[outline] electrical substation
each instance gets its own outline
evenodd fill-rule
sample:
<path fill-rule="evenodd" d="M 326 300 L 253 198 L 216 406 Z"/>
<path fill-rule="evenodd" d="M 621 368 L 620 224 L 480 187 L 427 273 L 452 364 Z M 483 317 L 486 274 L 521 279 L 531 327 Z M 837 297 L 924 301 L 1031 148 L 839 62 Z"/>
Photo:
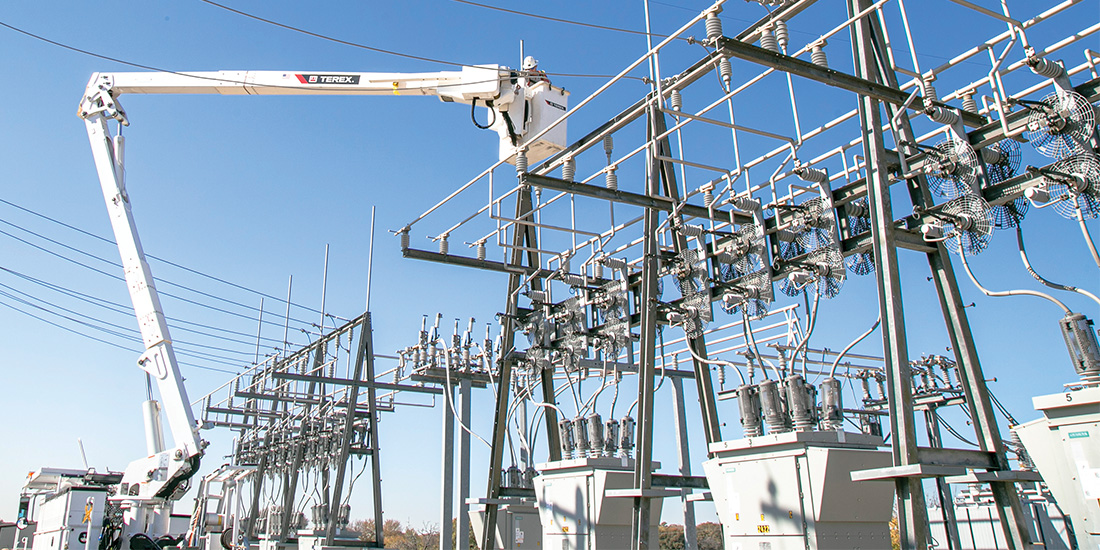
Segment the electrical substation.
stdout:
<path fill-rule="evenodd" d="M 313 550 L 386 546 L 381 527 L 365 541 L 348 534 L 351 492 L 369 487 L 373 508 L 355 515 L 385 525 L 381 416 L 401 416 L 405 396 L 430 397 L 443 418 L 440 496 L 441 550 L 472 535 L 482 549 L 618 550 L 656 548 L 663 510 L 683 514 L 686 548 L 696 549 L 695 517 L 705 509 L 718 515 L 725 549 L 890 549 L 892 526 L 902 549 L 1100 549 L 1100 346 L 1091 313 L 1071 309 L 1067 295 L 1099 305 L 1097 278 L 1065 282 L 1056 267 L 1032 265 L 1024 242 L 1034 218 L 1059 225 L 1061 254 L 1100 259 L 1088 225 L 1100 215 L 1098 5 L 1088 1 L 718 0 L 666 35 L 646 34 L 648 48 L 588 97 L 571 94 L 531 63 L 522 66 L 478 65 L 441 73 L 138 72 L 94 74 L 79 102 L 146 348 L 139 362 L 162 396 L 146 403 L 148 454 L 115 475 L 46 468 L 28 480 L 18 548 L 67 550 L 81 528 L 89 550 L 148 550 L 167 547 L 240 550 Z M 131 122 L 124 107 L 129 94 L 430 95 L 487 111 L 487 125 L 501 137 L 495 163 L 424 194 L 423 211 L 379 246 L 399 246 L 410 270 L 427 261 L 504 276 L 496 320 L 478 322 L 462 311 L 416 313 L 420 327 L 400 349 L 376 349 L 371 323 L 394 322 L 395 313 L 374 310 L 326 331 L 306 346 L 259 361 L 191 405 L 179 373 L 165 319 L 132 213 L 147 206 L 127 198 L 121 128 Z M 1059 315 L 1034 319 L 1035 329 L 1061 335 L 1066 348 L 1049 350 L 1042 376 L 1061 380 L 1065 391 L 1034 397 L 1034 410 L 1007 411 L 987 387 L 999 365 L 981 362 L 962 289 L 990 300 L 1045 300 Z M 199 428 L 236 432 L 232 461 L 205 477 L 195 475 L 205 447 Z M 994 34 L 937 38 L 913 30 L 932 27 L 944 7 Z M 902 283 L 934 286 L 939 317 L 918 316 L 902 298 Z M 917 355 L 906 339 L 914 325 L 945 328 L 941 354 Z M 1034 284 L 1028 289 L 986 288 L 980 278 L 993 270 L 1026 270 Z M 825 305 L 848 291 L 877 306 L 878 318 L 858 319 Z M 605 100 L 607 89 L 641 74 L 648 91 L 624 105 Z M 1020 261 L 1006 266 L 982 261 L 992 240 L 1014 242 Z M 850 326 L 853 341 L 811 338 L 825 324 Z M 196 502 L 184 525 L 171 523 L 172 504 Z M 470 443 L 484 435 L 489 463 L 474 462 Z M 654 410 L 658 391 L 672 393 L 672 411 Z M 492 425 L 474 427 L 473 409 L 492 411 Z M 902 255 L 920 258 L 928 269 L 903 269 Z M 875 291 L 851 290 L 853 277 L 873 282 Z M 164 446 L 161 410 L 177 447 Z M 948 410 L 965 416 L 966 424 L 947 425 Z M 731 11 L 755 21 L 732 26 Z"/>

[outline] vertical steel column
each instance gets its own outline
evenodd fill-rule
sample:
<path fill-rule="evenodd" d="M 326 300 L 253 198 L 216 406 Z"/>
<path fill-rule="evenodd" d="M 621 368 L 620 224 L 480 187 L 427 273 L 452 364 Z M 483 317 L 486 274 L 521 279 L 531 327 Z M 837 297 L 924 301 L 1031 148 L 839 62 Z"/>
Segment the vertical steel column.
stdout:
<path fill-rule="evenodd" d="M 497 380 L 498 385 L 486 495 L 487 499 L 482 539 L 484 548 L 495 548 L 498 505 L 496 501 L 499 497 L 505 437 L 508 428 L 507 417 L 512 377 L 513 360 L 508 355 L 514 347 L 515 338 L 515 318 L 518 312 L 518 293 L 524 275 L 512 272 L 509 277 L 505 322 L 502 328 L 502 356 L 500 360 L 500 370 Z M 528 264 L 533 267 L 539 267 L 539 256 L 533 249 L 537 248 L 536 236 L 533 227 L 514 223 L 513 228 L 513 246 L 510 264 L 522 265 L 524 258 L 523 249 L 524 245 L 533 250 L 527 253 Z M 560 460 L 560 441 L 558 437 L 556 413 L 548 407 L 544 415 L 547 425 L 547 438 L 551 460 Z M 530 187 L 523 187 L 517 193 L 515 219 L 520 220 L 531 220 L 533 211 Z M 542 378 L 544 401 L 553 403 L 553 371 L 543 371 Z M 532 284 L 541 286 L 539 279 L 533 279 Z"/>
<path fill-rule="evenodd" d="M 997 470 L 1011 470 L 990 397 L 966 315 L 965 308 L 949 256 L 943 244 L 938 243 L 935 252 L 928 253 L 927 257 L 956 360 L 961 383 L 963 387 L 980 448 L 992 454 Z M 1011 549 L 1025 549 L 1031 545 L 1030 534 L 1015 485 L 1012 481 L 997 481 L 989 484 L 998 508 L 1000 523 L 1005 532 L 1006 542 Z M 896 74 L 887 66 L 886 48 L 878 19 L 870 20 L 873 42 L 883 83 L 895 88 L 899 88 Z M 888 114 L 899 121 L 896 130 L 901 140 L 916 142 L 916 136 L 911 127 L 908 115 L 897 106 L 886 105 Z M 924 176 L 919 176 L 908 187 L 913 206 L 929 207 L 933 204 Z"/>
<path fill-rule="evenodd" d="M 363 369 L 368 346 L 366 332 L 370 330 L 367 316 L 365 313 L 360 326 L 360 337 L 357 349 L 355 363 L 351 377 L 352 382 L 346 390 L 346 415 L 341 438 L 341 442 L 336 463 L 336 476 L 331 505 L 329 509 L 330 520 L 326 528 L 325 545 L 332 546 L 335 533 L 335 527 L 343 495 L 343 489 L 350 452 L 351 440 L 354 433 L 354 424 L 358 402 L 360 385 L 363 381 Z M 374 402 L 370 400 L 369 405 L 372 425 L 374 414 Z M 367 385 L 373 384 L 373 378 L 367 378 Z M 375 460 L 376 456 L 372 456 L 370 460 Z"/>
<path fill-rule="evenodd" d="M 369 311 L 365 315 L 364 326 L 361 330 L 361 339 L 366 339 L 365 356 L 365 378 L 372 383 L 367 386 L 367 391 L 370 414 L 369 430 L 370 446 L 370 455 L 372 474 L 372 484 L 373 512 L 375 524 L 375 542 L 378 547 L 384 547 L 384 520 L 383 516 L 379 434 L 378 424 L 380 416 L 376 408 L 377 400 L 377 390 L 373 383 L 375 379 L 376 373 L 373 350 L 373 332 L 371 315 Z"/>
<path fill-rule="evenodd" d="M 465 430 L 460 430 L 459 439 L 459 464 L 458 468 L 459 482 L 459 508 L 457 520 L 457 535 L 455 547 L 458 550 L 468 550 L 470 529 L 469 506 L 466 500 L 470 497 L 471 441 L 470 434 Z M 460 407 L 461 422 L 467 426 L 471 426 L 471 380 L 465 377 L 459 383 Z"/>
<path fill-rule="evenodd" d="M 658 211 L 647 207 L 644 214 L 644 228 L 640 302 L 640 353 L 638 363 L 638 392 L 637 451 L 634 476 L 634 489 L 639 493 L 634 496 L 632 526 L 632 550 L 648 550 L 651 546 L 649 520 L 651 513 L 651 498 L 645 494 L 651 488 L 652 480 L 653 422 L 654 381 L 658 315 L 657 299 L 659 255 L 657 235 L 659 224 Z M 652 196 L 659 195 L 660 173 L 656 145 L 650 144 L 650 165 L 646 194 Z M 649 109 L 650 122 L 647 138 L 651 140 L 654 134 L 653 121 L 655 110 L 651 105 Z"/>
<path fill-rule="evenodd" d="M 943 520 L 948 544 L 948 550 L 961 550 L 961 545 L 958 530 L 952 493 L 949 485 L 944 478 L 938 477 L 936 483 L 940 500 Z M 931 404 L 924 410 L 928 431 L 929 443 L 932 448 L 943 448 L 939 422 L 939 418 L 936 412 L 936 406 Z"/>
<path fill-rule="evenodd" d="M 692 361 L 703 424 L 703 430 L 707 445 L 707 455 L 710 456 L 709 445 L 721 441 L 720 424 L 717 413 L 717 403 L 709 366 L 693 357 Z M 663 193 L 674 201 L 680 201 L 679 193 L 674 166 L 669 161 L 656 161 L 659 172 Z M 678 254 L 687 248 L 687 239 L 679 230 L 682 224 L 682 216 L 674 211 L 671 226 L 673 233 L 673 241 L 674 249 Z M 651 115 L 653 135 L 664 135 L 667 129 L 664 113 L 655 110 Z M 708 358 L 704 336 L 688 339 L 687 345 L 691 347 L 696 355 L 703 359 Z M 667 136 L 656 143 L 657 154 L 663 157 L 672 157 L 671 148 Z"/>
<path fill-rule="evenodd" d="M 673 387 L 674 407 L 674 415 L 677 428 L 676 437 L 679 450 L 678 457 L 678 463 L 680 475 L 685 476 L 691 476 L 691 463 L 687 439 L 688 435 L 686 417 L 686 409 L 684 400 L 683 379 L 677 376 L 670 379 Z M 688 500 L 689 490 L 684 489 L 681 498 L 684 517 L 685 550 L 697 550 L 697 540 L 696 523 L 694 509 L 694 502 Z"/>
<path fill-rule="evenodd" d="M 444 397 L 442 427 L 442 450 L 440 535 L 438 549 L 443 550 L 452 550 L 451 536 L 453 532 L 451 522 L 454 494 L 454 418 L 452 411 L 454 392 L 453 387 L 443 393 Z"/>
<path fill-rule="evenodd" d="M 301 435 L 300 432 L 293 449 L 293 456 L 288 483 L 284 485 L 284 502 L 283 507 L 284 511 L 281 528 L 281 536 L 283 540 L 287 537 L 292 513 L 295 509 L 294 504 L 299 474 L 303 461 Z M 314 345 L 312 366 L 309 375 L 317 372 L 323 362 L 323 358 L 325 354 L 324 340 L 319 339 Z M 307 396 L 311 400 L 306 402 L 304 418 L 309 416 L 315 396 L 317 383 L 312 381 L 308 384 Z"/>
<path fill-rule="evenodd" d="M 888 171 L 879 100 L 860 95 L 859 116 L 865 154 L 872 236 L 872 252 L 875 258 L 880 311 L 883 328 L 883 346 L 889 401 L 893 460 L 895 466 L 905 466 L 919 463 L 911 390 L 911 379 L 903 312 L 900 274 L 898 269 Z M 920 478 L 896 477 L 895 481 L 898 504 L 899 529 L 902 549 L 922 550 L 927 547 L 927 510 Z M 871 17 L 864 17 L 852 25 L 852 33 L 855 75 L 878 83 Z M 854 15 L 869 7 L 871 0 L 848 0 L 849 15 Z"/>

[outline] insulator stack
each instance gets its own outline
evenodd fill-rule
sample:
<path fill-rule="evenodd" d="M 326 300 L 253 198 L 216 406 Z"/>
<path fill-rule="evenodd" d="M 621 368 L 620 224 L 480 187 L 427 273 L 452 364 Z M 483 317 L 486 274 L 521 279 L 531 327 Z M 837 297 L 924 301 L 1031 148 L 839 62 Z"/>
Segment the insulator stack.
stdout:
<path fill-rule="evenodd" d="M 609 134 L 603 137 L 603 148 L 607 158 L 609 165 L 611 161 L 611 157 L 613 153 L 614 145 L 613 136 Z"/>
<path fill-rule="evenodd" d="M 521 472 L 517 466 L 513 465 L 506 469 L 505 474 L 505 486 L 511 488 L 519 488 L 523 486 L 523 477 Z"/>
<path fill-rule="evenodd" d="M 536 471 L 533 467 L 529 466 L 523 471 L 523 487 L 529 489 L 534 489 L 533 480 L 537 475 Z"/>
<path fill-rule="evenodd" d="M 486 250 L 486 245 L 484 241 L 479 241 L 476 246 L 476 254 L 478 260 L 485 260 L 487 255 Z"/>
<path fill-rule="evenodd" d="M 620 457 L 625 458 L 631 458 L 632 452 L 634 445 L 635 420 L 629 416 L 624 416 L 620 423 L 620 438 L 619 449 Z"/>
<path fill-rule="evenodd" d="M 515 165 L 517 173 L 526 173 L 528 170 L 528 160 L 526 152 L 527 151 L 521 150 L 517 152 Z"/>
<path fill-rule="evenodd" d="M 821 392 L 821 415 L 822 424 L 824 429 L 833 430 L 841 429 L 843 423 L 844 415 L 842 397 L 842 389 L 839 380 L 830 376 L 821 382 L 820 386 Z"/>
<path fill-rule="evenodd" d="M 593 276 L 598 279 L 602 279 L 604 276 L 604 267 L 602 263 L 597 261 L 593 265 Z"/>
<path fill-rule="evenodd" d="M 1021 440 L 1017 431 L 1017 426 L 1012 426 L 1009 431 L 1010 435 L 1010 444 L 1016 454 L 1020 469 L 1026 471 L 1030 471 L 1034 469 L 1034 466 Z"/>
<path fill-rule="evenodd" d="M 770 433 L 782 433 L 790 431 L 786 409 L 786 405 L 785 400 L 778 382 L 771 380 L 765 380 L 759 384 L 759 396 L 763 414 Z"/>
<path fill-rule="evenodd" d="M 707 14 L 705 22 L 707 35 L 708 40 L 712 41 L 723 36 L 722 23 L 716 12 L 711 12 Z"/>
<path fill-rule="evenodd" d="M 779 47 L 785 50 L 789 42 L 789 34 L 786 22 L 782 19 L 778 19 L 774 21 L 775 29 L 775 36 Z"/>
<path fill-rule="evenodd" d="M 719 63 L 719 70 L 724 86 L 729 89 L 732 78 L 732 68 L 728 59 L 723 57 Z"/>
<path fill-rule="evenodd" d="M 845 211 L 848 216 L 860 218 L 864 218 L 869 217 L 869 208 L 867 204 L 862 202 L 852 202 L 845 205 Z"/>
<path fill-rule="evenodd" d="M 933 84 L 934 76 L 927 76 L 922 81 L 922 86 L 924 107 L 926 110 L 934 108 L 933 102 L 938 101 L 939 97 L 936 88 Z"/>
<path fill-rule="evenodd" d="M 688 224 L 684 224 L 680 226 L 680 233 L 688 237 L 693 237 L 697 238 L 702 237 L 705 233 L 705 229 L 702 225 Z"/>
<path fill-rule="evenodd" d="M 763 422 L 759 392 L 756 386 L 750 385 L 743 385 L 737 390 L 737 395 L 743 433 L 744 437 L 753 437 L 763 435 Z"/>
<path fill-rule="evenodd" d="M 983 161 L 987 164 L 996 164 L 1003 161 L 1005 158 L 1005 154 L 999 149 L 988 147 L 984 147 L 979 150 Z"/>
<path fill-rule="evenodd" d="M 675 111 L 682 111 L 682 96 L 680 90 L 673 90 L 670 95 L 669 102 L 671 108 Z"/>
<path fill-rule="evenodd" d="M 404 229 L 399 232 L 400 239 L 400 243 L 402 250 L 408 249 L 410 245 L 410 234 L 408 229 Z"/>
<path fill-rule="evenodd" d="M 589 450 L 589 442 L 587 425 L 583 417 L 574 417 L 572 426 L 574 434 L 575 447 L 574 450 L 574 458 L 584 458 Z"/>
<path fill-rule="evenodd" d="M 962 100 L 963 110 L 974 113 L 978 113 L 979 109 L 976 101 L 974 98 L 974 92 L 973 91 L 966 93 L 962 96 Z"/>
<path fill-rule="evenodd" d="M 572 157 L 568 157 L 563 161 L 562 170 L 562 180 L 571 182 L 574 181 L 576 168 L 575 161 Z"/>
<path fill-rule="evenodd" d="M 816 394 L 815 389 L 811 384 L 807 384 L 801 375 L 790 375 L 785 382 L 791 419 L 793 420 L 793 426 L 796 431 L 812 431 L 816 422 L 815 416 L 816 408 L 815 398 Z"/>
<path fill-rule="evenodd" d="M 714 202 L 714 198 L 713 187 L 709 186 L 703 188 L 703 198 L 704 204 L 708 209 Z"/>
<path fill-rule="evenodd" d="M 816 183 L 825 183 L 829 177 L 825 170 L 812 168 L 804 165 L 798 165 L 794 170 L 795 174 L 804 181 Z"/>
<path fill-rule="evenodd" d="M 605 175 L 605 184 L 607 189 L 612 190 L 617 190 L 618 188 L 616 170 L 614 166 L 607 168 Z"/>
<path fill-rule="evenodd" d="M 449 236 L 444 235 L 439 238 L 439 253 L 446 256 L 449 252 Z"/>
<path fill-rule="evenodd" d="M 717 367 L 717 372 L 720 389 L 724 389 L 726 378 L 726 368 L 725 364 L 718 364 Z"/>
<path fill-rule="evenodd" d="M 610 419 L 606 421 L 605 428 L 604 451 L 606 456 L 613 457 L 618 450 L 618 446 L 620 442 L 620 422 L 614 419 Z"/>
<path fill-rule="evenodd" d="M 1065 74 L 1065 70 L 1059 63 L 1043 58 L 1031 58 L 1027 63 L 1034 73 L 1043 77 L 1052 79 L 1061 77 Z"/>
<path fill-rule="evenodd" d="M 824 40 L 821 41 L 812 45 L 811 50 L 811 62 L 823 68 L 828 68 L 828 62 L 826 53 L 824 52 L 824 48 L 828 43 Z"/>
<path fill-rule="evenodd" d="M 584 277 L 578 274 L 570 273 L 566 273 L 561 275 L 561 280 L 566 284 L 571 286 L 578 287 L 584 286 L 586 282 Z"/>
<path fill-rule="evenodd" d="M 771 25 L 766 25 L 761 30 L 760 47 L 775 52 L 779 52 L 779 49 L 776 36 Z"/>
<path fill-rule="evenodd" d="M 742 211 L 753 212 L 760 210 L 761 206 L 760 201 L 751 198 L 751 197 L 742 195 L 733 197 L 728 202 L 735 208 Z"/>
<path fill-rule="evenodd" d="M 570 419 L 563 419 L 559 421 L 559 432 L 561 444 L 562 457 L 571 457 L 576 447 L 574 440 L 573 423 Z"/>
<path fill-rule="evenodd" d="M 585 418 L 587 429 L 588 449 L 588 457 L 600 457 L 604 452 L 605 445 L 604 432 L 604 425 L 601 416 L 597 413 L 593 412 Z"/>

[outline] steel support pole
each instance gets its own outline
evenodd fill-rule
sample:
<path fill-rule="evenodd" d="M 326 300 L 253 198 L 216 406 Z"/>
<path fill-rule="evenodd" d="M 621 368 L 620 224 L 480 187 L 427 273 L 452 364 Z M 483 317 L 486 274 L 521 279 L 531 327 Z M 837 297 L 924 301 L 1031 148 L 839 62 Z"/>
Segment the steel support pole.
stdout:
<path fill-rule="evenodd" d="M 644 228 L 640 303 L 640 354 L 638 364 L 638 417 L 636 432 L 637 449 L 633 486 L 638 493 L 633 499 L 632 550 L 647 550 L 652 546 L 649 525 L 651 510 L 651 498 L 645 494 L 652 486 L 653 415 L 654 383 L 658 315 L 657 304 L 659 253 L 657 234 L 659 225 L 658 210 L 646 207 L 644 215 Z M 649 177 L 647 183 L 647 194 L 656 195 L 659 191 L 660 170 L 655 146 L 651 145 Z M 650 137 L 653 130 L 651 118 Z"/>
<path fill-rule="evenodd" d="M 903 311 L 900 274 L 897 262 L 897 253 L 884 137 L 881 132 L 882 120 L 879 100 L 861 94 L 859 105 L 859 117 L 865 154 L 872 237 L 872 252 L 875 258 L 880 312 L 883 328 L 883 349 L 888 400 L 890 408 L 891 442 L 894 466 L 904 466 L 919 463 L 911 390 L 911 379 Z M 924 550 L 927 546 L 927 510 L 920 478 L 898 477 L 895 480 L 901 548 L 908 550 Z M 873 81 L 878 81 L 871 17 L 864 17 L 852 25 L 852 38 L 855 72 L 858 77 Z M 869 7 L 871 0 L 848 0 L 849 15 L 853 15 Z"/>
<path fill-rule="evenodd" d="M 945 478 L 939 477 L 936 482 L 940 500 L 942 517 L 947 538 L 948 550 L 961 550 L 961 546 L 956 517 L 952 492 Z M 930 446 L 939 448 L 943 448 L 938 414 L 934 405 L 930 405 L 924 410 Z"/>
<path fill-rule="evenodd" d="M 468 550 L 470 529 L 469 506 L 466 500 L 470 497 L 471 445 L 471 436 L 466 430 L 460 430 L 459 439 L 459 464 L 457 469 L 459 477 L 459 509 L 457 519 L 457 536 L 455 546 L 456 550 Z M 471 381 L 467 378 L 463 378 L 459 383 L 460 412 L 461 422 L 466 426 L 470 426 L 472 405 L 471 400 Z"/>
<path fill-rule="evenodd" d="M 717 402 L 713 386 L 710 367 L 693 356 L 692 360 L 708 457 L 710 444 L 721 441 L 720 424 L 717 413 Z M 667 161 L 654 160 L 653 166 L 658 169 L 661 184 L 660 191 L 676 205 L 680 200 L 674 165 Z M 679 230 L 682 224 L 682 212 L 672 212 L 673 248 L 678 255 L 688 247 L 687 239 Z M 653 109 L 651 115 L 653 136 L 666 134 L 665 115 L 659 109 Z M 694 355 L 703 359 L 707 358 L 706 344 L 703 335 L 688 339 L 687 343 L 694 351 Z M 671 157 L 671 148 L 667 137 L 655 144 L 657 155 L 666 158 Z"/>
<path fill-rule="evenodd" d="M 351 374 L 352 384 L 346 389 L 346 413 L 336 465 L 336 477 L 332 500 L 329 510 L 330 521 L 326 528 L 325 545 L 332 546 L 335 533 L 336 521 L 343 496 L 343 489 L 350 452 L 351 440 L 354 434 L 354 425 L 361 381 L 368 348 L 367 342 L 369 327 L 368 315 L 364 315 L 360 328 L 360 337 L 356 353 L 355 365 Z M 373 424 L 373 414 L 374 402 L 370 401 L 369 407 L 371 411 Z"/>
<path fill-rule="evenodd" d="M 442 453 L 441 486 L 440 535 L 438 549 L 443 550 L 452 550 L 452 518 L 454 494 L 454 417 L 452 411 L 454 392 L 453 387 L 444 393 L 442 428 Z"/>
<path fill-rule="evenodd" d="M 997 470 L 1011 470 L 1009 464 L 984 376 L 966 314 L 965 307 L 948 253 L 940 242 L 933 251 L 926 254 L 956 360 L 961 382 L 981 450 L 990 453 Z M 1025 549 L 1031 546 L 1030 534 L 1015 485 L 1012 481 L 990 482 L 990 487 L 997 505 L 1001 527 L 1004 531 L 1007 546 L 1011 549 Z M 896 75 L 887 65 L 888 58 L 878 19 L 870 20 L 872 45 L 877 55 L 879 75 L 888 86 L 898 87 Z M 900 112 L 900 106 L 886 105 L 887 113 L 899 123 L 895 129 L 900 140 L 915 142 L 916 136 L 912 129 L 907 113 Z M 921 176 L 908 186 L 911 200 L 914 206 L 928 207 L 933 203 L 925 179 Z"/>
<path fill-rule="evenodd" d="M 284 512 L 280 531 L 283 541 L 288 535 L 292 513 L 296 509 L 294 505 L 299 475 L 303 460 L 302 448 L 303 444 L 299 437 L 292 450 L 293 456 L 288 483 L 284 487 L 284 501 L 283 508 Z M 327 349 L 323 340 L 319 340 L 313 352 L 314 356 L 310 373 L 314 373 L 319 369 Z M 307 391 L 308 397 L 312 400 L 316 391 L 317 382 L 310 382 Z M 312 402 L 306 402 L 304 415 L 307 417 L 312 408 Z"/>
<path fill-rule="evenodd" d="M 674 419 L 677 427 L 676 436 L 678 451 L 678 463 L 680 475 L 687 477 L 691 475 L 691 463 L 688 445 L 688 435 L 686 417 L 686 410 L 682 377 L 673 377 L 670 381 L 673 387 L 674 409 Z M 684 520 L 685 550 L 697 550 L 697 538 L 694 502 L 687 500 L 692 491 L 684 488 L 681 498 Z"/>
<path fill-rule="evenodd" d="M 491 442 L 486 496 L 485 521 L 482 539 L 484 548 L 495 548 L 498 505 L 505 438 L 508 429 L 507 418 L 512 377 L 513 359 L 503 358 L 500 362 L 493 431 Z M 515 318 L 518 312 L 518 293 L 524 277 L 519 273 L 512 272 L 509 277 L 505 322 L 502 329 L 502 350 L 512 350 L 515 339 Z M 522 265 L 524 258 L 522 247 L 527 246 L 534 250 L 537 246 L 534 227 L 513 224 L 511 265 Z M 548 408 L 545 412 L 547 427 L 547 438 L 551 460 L 560 460 L 560 442 L 557 431 L 557 418 L 553 410 Z M 517 192 L 515 220 L 531 220 L 533 211 L 530 187 L 523 187 Z M 542 380 L 544 400 L 553 404 L 553 387 L 552 373 L 543 372 Z M 537 252 L 528 252 L 526 259 L 529 266 L 538 267 L 540 263 Z M 534 278 L 531 284 L 536 285 L 541 282 Z"/>

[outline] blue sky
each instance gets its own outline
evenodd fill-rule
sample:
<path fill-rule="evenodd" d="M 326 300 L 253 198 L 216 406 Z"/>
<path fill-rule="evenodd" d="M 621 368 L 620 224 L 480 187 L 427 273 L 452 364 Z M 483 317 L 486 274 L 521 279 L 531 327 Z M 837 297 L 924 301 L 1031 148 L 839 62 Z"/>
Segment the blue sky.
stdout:
<path fill-rule="evenodd" d="M 387 229 L 397 228 L 495 161 L 497 137 L 471 126 L 468 109 L 427 98 L 123 96 L 128 114 L 128 191 L 147 253 L 270 295 L 284 296 L 289 276 L 294 278 L 294 302 L 320 308 L 324 247 L 330 245 L 326 311 L 349 318 L 363 310 L 371 207 L 378 206 L 372 304 L 376 349 L 385 354 L 413 343 L 423 313 L 489 321 L 504 307 L 504 277 L 404 259 Z M 91 466 L 119 470 L 144 451 L 139 405 L 145 394 L 143 375 L 134 367 L 140 345 L 38 312 L 53 321 L 128 347 L 124 350 L 82 337 L 0 306 L 0 414 L 5 452 L 0 458 L 0 518 L 11 519 L 24 473 L 43 466 L 80 467 L 77 439 L 82 437 Z M 439 71 L 455 67 L 401 58 L 329 42 L 241 17 L 199 1 L 9 3 L 0 9 L 0 21 L 65 44 L 123 60 L 169 70 Z M 429 58 L 519 66 L 519 42 L 552 73 L 612 75 L 645 52 L 645 37 L 517 16 L 452 1 L 289 3 L 233 0 L 232 7 L 334 37 Z M 99 236 L 110 232 L 83 125 L 74 112 L 91 73 L 138 70 L 0 30 L 0 69 L 9 76 L 0 137 L 0 199 Z M 1020 420 L 1034 418 L 1029 397 L 1057 391 L 1073 377 L 1055 321 L 1062 315 L 1052 305 L 1030 298 L 988 299 L 960 280 L 984 367 L 998 396 Z M 382 419 L 386 514 L 400 520 L 437 521 L 439 408 L 404 407 Z M 165 297 L 167 316 L 238 332 L 230 337 L 249 342 L 256 329 L 255 311 L 194 294 L 174 283 L 258 308 L 261 297 L 156 261 L 151 264 L 161 290 L 240 313 L 236 317 Z M 1036 269 L 1053 279 L 1096 291 L 1100 280 L 1075 225 L 1049 211 L 1032 211 L 1024 227 Z M 0 234 L 0 267 L 113 302 L 129 303 L 124 283 Z M 947 339 L 924 257 L 900 253 L 911 355 L 946 352 Z M 1003 29 L 946 2 L 941 13 L 914 18 L 921 65 L 932 66 Z M 24 232 L 34 232 L 97 257 L 118 261 L 114 246 L 0 202 L 1 230 L 114 275 L 118 268 Z M 877 310 L 873 278 L 851 277 L 839 298 L 823 303 L 812 346 L 839 349 L 873 322 Z M 557 1 L 516 8 L 556 17 L 638 30 L 645 27 L 642 3 Z M 997 234 L 989 250 L 971 263 L 985 285 L 998 289 L 1036 286 L 1019 265 L 1012 234 Z M 569 122 L 571 139 L 584 134 L 649 91 L 640 81 L 626 81 Z M 128 328 L 135 320 L 62 295 L 3 271 L 0 284 Z M 1097 2 L 1087 0 L 1028 36 L 1044 46 L 1096 21 Z M 761 127 L 787 127 L 768 112 L 778 92 L 784 110 L 786 87 L 773 82 L 737 104 L 738 113 Z M 804 44 L 844 17 L 830 2 L 791 22 L 792 43 Z M 686 0 L 651 2 L 654 32 L 670 32 L 708 4 Z M 835 116 L 856 106 L 850 96 L 806 91 L 805 110 Z M 253 346 L 185 333 L 173 325 L 175 338 L 231 349 L 206 352 L 248 363 Z M 667 386 L 658 396 L 659 461 L 674 465 Z M 728 36 L 765 13 L 758 4 L 732 1 L 723 15 Z M 184 366 L 192 400 L 221 385 L 226 374 Z M 661 57 L 665 75 L 680 71 L 704 53 L 701 47 L 682 46 Z M 571 92 L 574 105 L 605 81 L 601 78 L 553 77 Z M 475 403 L 475 431 L 489 434 L 492 394 L 481 390 Z M 212 443 L 204 469 L 214 467 L 229 448 L 225 433 L 205 432 Z M 839 35 L 827 50 L 836 68 L 850 70 L 847 38 Z M 474 496 L 481 495 L 487 453 L 475 442 Z M 703 453 L 696 410 L 688 406 L 696 471 Z M 732 403 L 722 403 L 723 432 L 736 437 L 737 413 Z M 1095 318 L 1097 304 L 1065 295 L 1070 306 Z M 878 355 L 882 343 L 875 335 L 856 350 Z M 1072 65 L 1081 61 L 1081 45 L 1066 48 L 1064 56 Z M 353 518 L 368 513 L 368 500 L 353 500 Z M 1046 162 L 1025 145 L 1025 164 Z M 908 56 L 903 39 L 893 35 L 895 54 Z M 275 317 L 284 310 L 268 298 L 264 308 Z M 972 70 L 983 75 L 989 62 L 978 56 Z M 412 245 L 433 249 L 420 230 Z M 297 308 L 292 316 L 315 320 L 319 315 Z M 212 360 L 191 360 L 201 365 L 237 370 Z M 267 327 L 263 336 L 281 339 L 281 330 Z M 305 344 L 305 335 L 292 332 L 292 343 Z M 898 196 L 896 215 L 909 213 Z M 1095 35 L 1083 43 L 1096 50 Z"/>

